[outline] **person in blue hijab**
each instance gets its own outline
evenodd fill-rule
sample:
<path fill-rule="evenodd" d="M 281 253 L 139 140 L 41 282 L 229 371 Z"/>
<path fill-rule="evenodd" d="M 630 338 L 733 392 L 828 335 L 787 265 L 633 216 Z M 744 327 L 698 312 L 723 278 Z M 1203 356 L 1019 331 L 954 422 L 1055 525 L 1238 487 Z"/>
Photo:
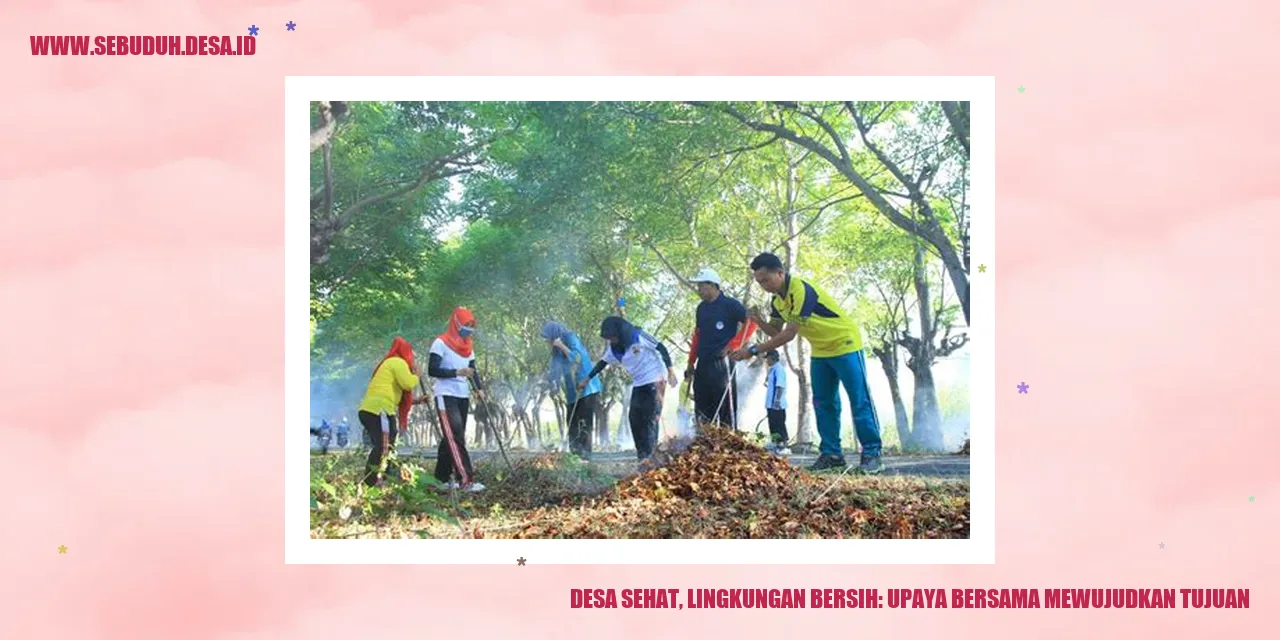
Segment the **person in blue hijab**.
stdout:
<path fill-rule="evenodd" d="M 579 337 L 564 324 L 549 320 L 542 326 L 541 337 L 548 342 L 550 350 L 550 360 L 547 377 L 549 381 L 559 381 L 563 383 L 566 405 L 569 410 L 569 443 L 571 452 L 585 460 L 590 460 L 591 456 L 594 428 L 594 418 L 598 408 L 603 386 L 599 379 L 591 379 L 579 393 L 578 382 L 587 379 L 591 366 L 591 356 Z"/>
<path fill-rule="evenodd" d="M 581 390 L 610 364 L 620 365 L 630 374 L 633 385 L 630 404 L 629 420 L 638 458 L 642 462 L 651 457 L 658 440 L 659 430 L 658 421 L 667 384 L 676 385 L 677 381 L 669 353 L 661 342 L 618 316 L 610 316 L 602 322 L 600 335 L 607 342 L 601 358 L 584 379 L 578 383 Z"/>

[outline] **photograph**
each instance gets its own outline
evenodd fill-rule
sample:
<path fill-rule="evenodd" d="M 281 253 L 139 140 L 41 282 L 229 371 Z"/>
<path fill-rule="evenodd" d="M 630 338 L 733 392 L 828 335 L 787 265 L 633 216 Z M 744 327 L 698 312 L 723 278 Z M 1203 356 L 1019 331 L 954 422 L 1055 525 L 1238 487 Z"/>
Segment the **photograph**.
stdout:
<path fill-rule="evenodd" d="M 1149 12 L 1134 3 L 593 1 L 265 2 L 4 2 L 5 126 L 0 141 L 0 363 L 0 480 L 6 480 L 1 639 L 311 640 L 449 635 L 471 638 L 763 638 L 840 633 L 954 640 L 1275 638 L 1266 596 L 1280 593 L 1280 564 L 1270 552 L 1280 524 L 1275 391 L 1264 366 L 1280 354 L 1265 289 L 1280 231 L 1280 123 L 1274 101 L 1280 2 L 1191 3 Z"/>
<path fill-rule="evenodd" d="M 970 264 L 970 101 L 326 101 L 310 100 L 309 514 L 311 539 L 970 539 L 970 273 L 985 267 Z M 303 443 L 299 419 L 288 424 L 289 448 Z"/>

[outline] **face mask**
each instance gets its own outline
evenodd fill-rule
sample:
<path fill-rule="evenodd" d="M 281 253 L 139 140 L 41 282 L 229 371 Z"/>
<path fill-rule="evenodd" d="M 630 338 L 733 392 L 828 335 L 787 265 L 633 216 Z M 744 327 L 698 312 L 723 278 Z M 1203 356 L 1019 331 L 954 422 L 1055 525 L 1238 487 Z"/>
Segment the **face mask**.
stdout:
<path fill-rule="evenodd" d="M 467 326 L 463 326 L 459 328 L 459 333 L 463 338 L 467 338 L 472 336 L 475 330 L 475 329 Z"/>

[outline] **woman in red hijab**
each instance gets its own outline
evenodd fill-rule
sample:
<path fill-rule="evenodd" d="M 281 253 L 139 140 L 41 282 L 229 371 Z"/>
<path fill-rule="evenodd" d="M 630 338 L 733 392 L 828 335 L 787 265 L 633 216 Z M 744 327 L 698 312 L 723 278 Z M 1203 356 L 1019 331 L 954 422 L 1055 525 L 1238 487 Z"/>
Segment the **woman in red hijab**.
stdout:
<path fill-rule="evenodd" d="M 412 346 L 402 337 L 396 335 L 388 353 L 375 369 L 359 408 L 358 417 L 367 435 L 372 448 L 367 463 L 364 482 L 371 486 L 381 484 L 383 459 L 394 445 L 399 430 L 407 429 L 409 412 L 413 402 L 413 390 L 419 383 L 420 368 L 415 361 Z"/>
<path fill-rule="evenodd" d="M 480 400 L 482 387 L 476 368 L 473 346 L 473 336 L 476 325 L 475 317 L 467 308 L 459 307 L 453 311 L 446 331 L 435 340 L 430 349 L 428 368 L 428 374 L 433 380 L 434 394 L 444 433 L 438 450 L 435 473 L 436 479 L 452 488 L 465 488 L 471 491 L 481 491 L 485 488 L 483 484 L 473 481 L 473 470 L 465 442 L 466 422 L 468 416 L 472 382 L 474 383 L 476 399 Z"/>

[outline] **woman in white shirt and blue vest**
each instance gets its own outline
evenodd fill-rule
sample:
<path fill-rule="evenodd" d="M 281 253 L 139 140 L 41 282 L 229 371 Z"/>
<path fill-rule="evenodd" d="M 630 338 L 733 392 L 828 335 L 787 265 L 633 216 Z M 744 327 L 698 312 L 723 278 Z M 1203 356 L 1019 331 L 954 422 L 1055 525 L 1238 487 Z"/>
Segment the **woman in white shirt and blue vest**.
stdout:
<path fill-rule="evenodd" d="M 610 316 L 602 322 L 600 335 L 607 343 L 601 358 L 585 378 L 578 383 L 579 392 L 585 389 L 589 382 L 610 364 L 620 365 L 630 374 L 633 384 L 630 404 L 629 421 L 638 459 L 644 461 L 652 455 L 658 439 L 658 421 L 667 384 L 676 385 L 677 380 L 669 353 L 659 340 L 632 325 L 620 316 Z"/>

